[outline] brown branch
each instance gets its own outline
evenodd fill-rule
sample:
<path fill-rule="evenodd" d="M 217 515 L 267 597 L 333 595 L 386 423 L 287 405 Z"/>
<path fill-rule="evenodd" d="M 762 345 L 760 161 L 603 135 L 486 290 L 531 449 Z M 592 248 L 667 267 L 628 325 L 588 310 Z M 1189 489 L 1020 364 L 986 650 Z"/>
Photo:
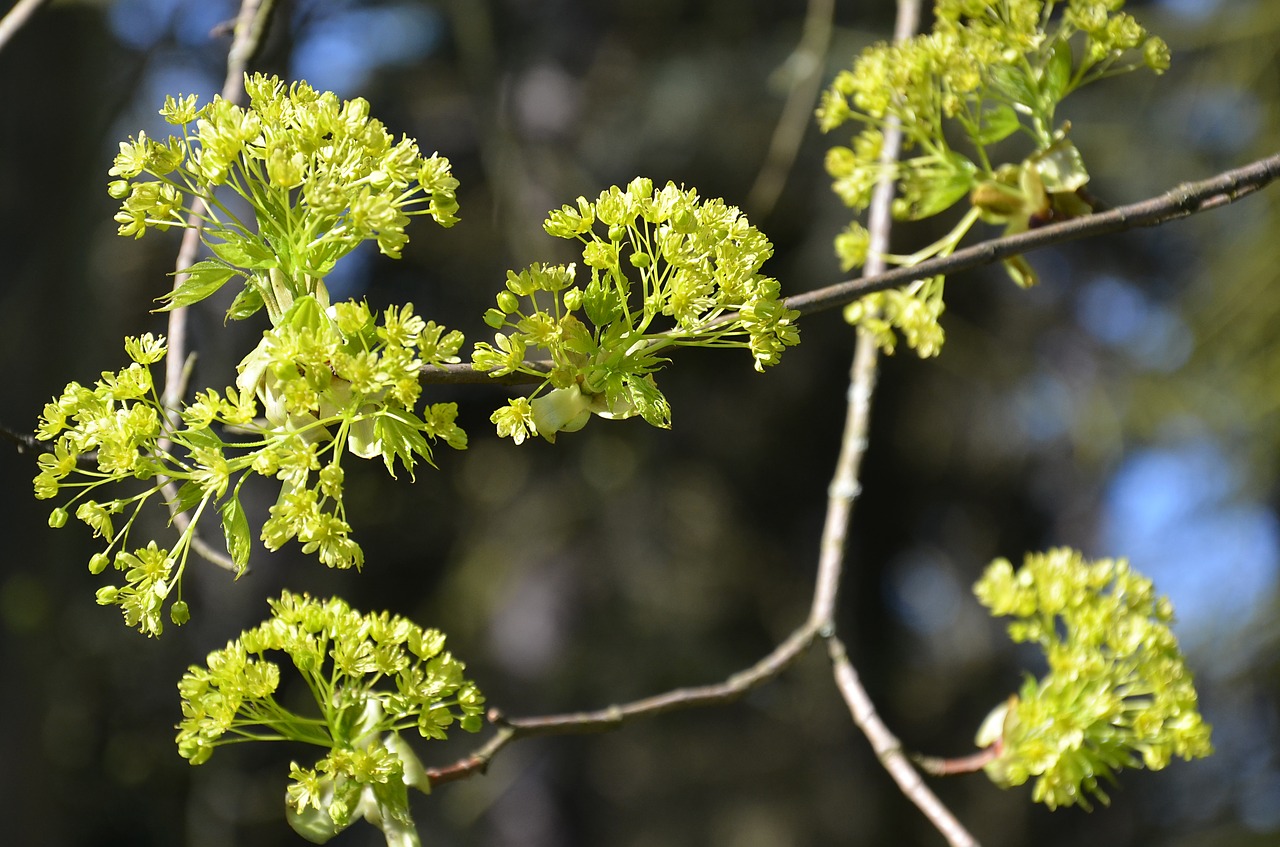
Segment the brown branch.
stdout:
<path fill-rule="evenodd" d="M 969 756 L 953 758 L 944 758 L 913 754 L 910 759 L 925 772 L 937 776 L 946 776 L 977 772 L 993 761 L 999 758 L 1002 752 L 1002 739 L 997 739 L 997 742 Z"/>
<path fill-rule="evenodd" d="M 827 639 L 828 652 L 832 661 L 837 685 L 854 721 L 867 737 L 876 755 L 906 796 L 913 801 L 953 847 L 977 847 L 978 843 L 949 810 L 933 793 L 924 782 L 918 771 L 911 765 L 898 740 L 879 717 L 848 658 L 844 645 L 836 636 Z"/>
<path fill-rule="evenodd" d="M 829 489 L 827 513 L 820 548 L 820 559 L 810 619 L 824 633 L 837 687 L 847 704 L 855 722 L 867 738 L 880 761 L 904 793 L 953 847 L 976 847 L 977 841 L 926 785 L 878 714 L 835 632 L 834 612 L 845 559 L 850 519 L 860 487 L 860 467 L 867 447 L 872 400 L 877 382 L 878 347 L 871 334 L 859 328 L 848 388 L 846 421 L 833 479 Z M 877 184 L 870 205 L 868 225 L 870 241 L 865 273 L 873 276 L 885 272 L 895 183 L 888 175 L 902 145 L 899 120 L 891 119 L 886 126 L 880 159 L 887 175 Z M 899 0 L 895 34 L 896 41 L 908 40 L 919 28 L 920 0 Z"/>
<path fill-rule="evenodd" d="M 0 49 L 2 49 L 19 29 L 28 22 L 31 17 L 48 0 L 19 0 L 0 20 Z"/>
<path fill-rule="evenodd" d="M 803 655 L 819 634 L 815 627 L 808 622 L 798 628 L 772 651 L 753 665 L 720 683 L 676 689 L 627 703 L 612 705 L 599 710 L 520 718 L 509 718 L 493 708 L 488 714 L 489 722 L 498 728 L 498 734 L 471 754 L 450 765 L 425 770 L 432 784 L 457 780 L 484 772 L 494 754 L 512 741 L 536 736 L 597 733 L 618 729 L 635 719 L 655 716 L 673 711 L 732 703 L 750 691 L 777 677 Z"/>
<path fill-rule="evenodd" d="M 848 280 L 784 299 L 787 306 L 806 316 L 847 304 L 867 294 L 899 286 L 928 276 L 953 274 L 991 264 L 1024 253 L 1080 239 L 1142 227 L 1150 227 L 1226 206 L 1263 188 L 1280 177 L 1280 153 L 1276 154 L 1201 181 L 1181 184 L 1160 195 L 1103 212 L 1059 222 L 1009 236 L 991 239 L 957 251 L 949 256 Z M 494 379 L 464 363 L 443 368 L 423 367 L 422 380 L 428 383 L 469 384 L 493 383 L 528 384 L 539 382 L 543 377 L 531 374 L 511 374 Z M 727 313 L 706 326 L 716 326 L 736 320 L 737 313 Z M 525 362 L 526 367 L 549 371 L 550 362 Z"/>
<path fill-rule="evenodd" d="M 787 306 L 807 315 L 846 304 L 864 295 L 901 285 L 929 276 L 951 274 L 979 267 L 1038 249 L 1088 237 L 1161 224 L 1224 206 L 1259 190 L 1280 177 L 1280 153 L 1198 182 L 1181 184 L 1158 196 L 1102 212 L 1051 224 L 1014 235 L 990 240 L 957 251 L 950 256 L 839 283 L 786 299 Z"/>
<path fill-rule="evenodd" d="M 243 78 L 250 60 L 260 47 L 274 4 L 274 0 L 243 0 L 234 25 L 232 42 L 228 52 L 227 70 L 222 91 L 223 100 L 242 102 L 244 95 Z M 169 312 L 167 331 L 168 353 L 162 402 L 172 423 L 176 426 L 191 364 L 186 354 L 187 307 L 178 307 Z M 194 264 L 201 240 L 202 216 L 206 209 L 204 202 L 198 196 L 193 202 L 175 263 L 174 291 L 189 278 L 184 270 Z M 199 555 L 219 567 L 234 573 L 242 573 L 231 558 L 194 535 L 191 546 Z M 181 534 L 190 526 L 190 517 L 185 512 L 172 514 L 172 522 Z M 168 502 L 176 502 L 177 487 L 171 480 L 164 484 L 164 494 Z M 166 450 L 168 445 L 162 441 L 159 449 Z"/>
<path fill-rule="evenodd" d="M 841 449 L 831 485 L 811 609 L 808 619 L 761 661 L 718 684 L 676 689 L 658 695 L 593 711 L 523 718 L 506 718 L 499 710 L 491 710 L 488 718 L 499 730 L 485 745 L 453 764 L 425 771 L 433 785 L 465 778 L 485 771 L 493 757 L 506 745 L 521 738 L 558 734 L 582 734 L 619 729 L 632 719 L 655 716 L 675 710 L 731 703 L 756 687 L 777 677 L 799 658 L 819 635 L 826 638 L 837 684 L 859 726 L 870 741 L 877 756 L 905 793 L 954 847 L 976 847 L 977 842 L 928 787 L 902 751 L 900 744 L 878 717 L 835 632 L 834 615 L 843 566 L 850 516 L 859 488 L 859 468 L 866 449 L 872 396 L 875 390 L 878 349 L 867 333 L 859 331 L 848 394 L 848 411 Z M 869 268 L 873 274 L 884 269 L 891 224 L 892 180 L 883 180 L 875 189 L 869 225 L 871 240 Z M 896 38 L 907 39 L 918 27 L 919 0 L 900 0 Z M 886 128 L 881 158 L 889 164 L 896 158 L 902 137 L 896 120 Z M 458 376 L 458 383 L 470 374 L 460 366 L 456 370 L 432 369 Z"/>

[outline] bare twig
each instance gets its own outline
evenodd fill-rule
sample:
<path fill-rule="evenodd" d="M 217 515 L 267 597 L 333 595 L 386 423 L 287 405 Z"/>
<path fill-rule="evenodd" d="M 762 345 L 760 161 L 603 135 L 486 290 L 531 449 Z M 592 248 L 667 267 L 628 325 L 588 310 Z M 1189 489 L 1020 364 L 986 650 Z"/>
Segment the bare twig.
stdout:
<path fill-rule="evenodd" d="M 907 797 L 913 801 L 953 847 L 977 847 L 978 843 L 928 787 L 905 755 L 899 742 L 880 719 L 848 658 L 844 645 L 836 636 L 827 639 L 828 652 L 832 661 L 837 685 L 849 708 L 853 719 L 869 740 L 876 755 Z"/>
<path fill-rule="evenodd" d="M 1280 177 L 1280 152 L 1198 182 L 1181 184 L 1158 196 L 1098 213 L 1051 224 L 1006 237 L 989 240 L 955 252 L 949 256 L 847 281 L 788 298 L 787 305 L 806 315 L 843 305 L 867 294 L 905 284 L 928 276 L 952 274 L 1046 247 L 1084 238 L 1141 227 L 1153 226 L 1225 206 L 1259 190 Z"/>
<path fill-rule="evenodd" d="M 20 454 L 30 454 L 53 453 L 52 445 L 38 440 L 32 435 L 28 433 L 21 433 L 4 426 L 0 426 L 0 437 L 14 445 L 16 451 Z"/>
<path fill-rule="evenodd" d="M 873 707 L 835 633 L 834 615 L 850 517 L 859 488 L 859 468 L 866 448 L 872 396 L 876 378 L 877 348 L 872 338 L 859 331 L 848 395 L 848 411 L 841 451 L 831 485 L 811 611 L 806 621 L 758 663 L 718 684 L 672 690 L 659 695 L 588 712 L 510 719 L 493 709 L 488 718 L 499 730 L 485 745 L 451 765 L 426 770 L 432 783 L 448 782 L 484 772 L 492 759 L 505 745 L 525 737 L 554 734 L 580 734 L 618 729 L 631 719 L 654 716 L 674 710 L 729 703 L 781 674 L 820 636 L 827 640 L 837 684 L 857 723 L 869 739 L 877 756 L 901 788 L 954 847 L 973 847 L 978 843 L 927 787 Z M 888 246 L 893 183 L 889 179 L 877 186 L 870 216 L 871 249 L 868 269 L 872 274 L 883 270 Z M 905 39 L 916 30 L 919 16 L 919 0 L 900 0 L 896 36 Z M 882 156 L 887 163 L 895 160 L 902 136 L 895 121 L 886 128 Z M 464 372 L 459 370 L 446 372 L 460 377 Z M 432 371 L 437 377 L 444 368 Z"/>
<path fill-rule="evenodd" d="M 244 96 L 243 76 L 253 55 L 260 47 L 275 0 L 243 0 L 235 22 L 222 94 L 225 100 L 240 102 Z M 163 403 L 171 422 L 176 426 L 191 364 L 186 354 L 187 307 L 178 307 L 169 312 L 167 331 L 168 350 Z M 194 264 L 201 240 L 201 217 L 205 211 L 204 202 L 195 197 L 176 261 L 175 290 L 185 282 L 188 275 L 182 272 Z M 241 572 L 232 559 L 198 537 L 193 535 L 192 548 L 202 557 L 221 568 L 237 573 Z M 171 515 L 178 532 L 185 532 L 191 521 L 186 513 L 175 513 Z M 164 487 L 166 501 L 176 503 L 176 485 L 169 480 Z M 160 450 L 168 450 L 168 443 L 161 443 Z"/>
<path fill-rule="evenodd" d="M 787 298 L 786 305 L 805 316 L 847 304 L 867 294 L 899 286 L 930 276 L 955 274 L 1035 250 L 1080 239 L 1142 227 L 1154 226 L 1226 206 L 1263 188 L 1280 178 L 1280 152 L 1201 181 L 1181 184 L 1160 195 L 1103 212 L 1059 222 L 1009 236 L 987 240 L 947 256 L 856 278 Z M 511 384 L 540 382 L 541 376 L 515 373 L 496 380 L 464 363 L 440 368 L 423 368 L 424 383 L 477 384 L 497 382 Z M 734 321 L 738 313 L 728 313 L 708 326 Z M 549 363 L 526 362 L 527 366 L 549 369 Z"/>
<path fill-rule="evenodd" d="M 757 663 L 719 683 L 678 689 L 627 703 L 612 705 L 599 710 L 521 718 L 508 718 L 497 710 L 489 710 L 488 721 L 499 729 L 497 735 L 471 754 L 450 765 L 427 769 L 426 773 L 432 783 L 452 781 L 484 772 L 493 756 L 509 742 L 529 737 L 566 734 L 585 734 L 615 730 L 634 720 L 685 709 L 732 703 L 755 688 L 777 677 L 806 652 L 817 636 L 817 628 L 807 621 Z"/>
<path fill-rule="evenodd" d="M 227 72 L 222 90 L 223 99 L 239 103 L 244 97 L 243 77 L 249 61 L 260 46 L 275 0 L 243 0 L 234 26 L 232 43 L 228 53 Z M 187 307 L 178 307 L 169 312 L 167 334 L 169 353 L 166 366 L 166 379 L 163 401 L 172 418 L 180 406 L 185 382 L 182 378 L 182 370 L 185 365 Z M 200 245 L 203 214 L 206 210 L 203 201 L 198 197 L 194 199 L 175 264 L 174 291 L 178 289 L 189 277 L 183 271 L 193 265 Z"/>
<path fill-rule="evenodd" d="M 47 0 L 19 0 L 0 20 L 0 49 L 2 49 L 13 36 Z"/>
<path fill-rule="evenodd" d="M 746 205 L 753 217 L 763 218 L 771 212 L 786 183 L 787 177 L 794 163 L 806 130 L 810 126 L 813 108 L 824 77 L 825 61 L 831 38 L 835 1 L 831 0 L 809 0 L 800 41 L 788 59 L 793 80 L 770 143 L 766 158 L 748 195 Z"/>
<path fill-rule="evenodd" d="M 860 466 L 867 447 L 871 407 L 877 377 L 878 347 L 872 336 L 860 328 L 850 375 L 846 421 L 834 476 L 828 492 L 828 508 L 821 541 L 819 566 L 810 618 L 826 638 L 837 686 L 856 723 L 867 737 L 877 757 L 900 788 L 953 847 L 975 847 L 977 842 L 929 788 L 901 749 L 901 744 L 879 717 L 835 631 L 834 615 L 845 555 L 850 518 L 860 487 Z M 894 183 L 890 176 L 878 182 L 871 201 L 868 223 L 870 242 L 865 272 L 872 277 L 885 271 L 889 240 Z M 899 0 L 894 38 L 899 41 L 909 39 L 919 27 L 920 0 Z M 880 162 L 891 166 L 896 159 L 902 142 L 899 120 L 891 118 L 885 128 Z"/>

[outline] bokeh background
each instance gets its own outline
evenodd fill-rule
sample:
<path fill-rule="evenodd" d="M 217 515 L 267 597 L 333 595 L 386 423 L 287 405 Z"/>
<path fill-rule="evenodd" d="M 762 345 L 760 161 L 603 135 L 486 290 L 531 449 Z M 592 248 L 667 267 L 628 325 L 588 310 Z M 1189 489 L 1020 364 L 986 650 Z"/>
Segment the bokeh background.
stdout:
<path fill-rule="evenodd" d="M 232 747 L 191 769 L 172 744 L 182 670 L 260 619 L 280 587 L 344 596 L 358 608 L 387 608 L 441 628 L 493 703 L 519 716 L 591 708 L 679 686 L 720 680 L 758 659 L 805 617 L 841 419 L 853 334 L 833 312 L 802 321 L 804 343 L 763 376 L 741 351 L 685 351 L 660 380 L 675 409 L 671 431 L 599 420 L 555 445 L 499 443 L 487 419 L 508 388 L 431 389 L 434 399 L 458 399 L 472 446 L 398 483 L 375 466 L 348 468 L 350 516 L 368 556 L 364 574 L 328 572 L 304 556 L 255 552 L 252 574 L 235 584 L 213 566 L 194 568 L 191 624 L 146 641 L 95 602 L 86 530 L 46 528 L 48 505 L 31 499 L 32 456 L 0 449 L 0 781 L 6 843 L 40 845 L 284 845 L 301 843 L 282 820 L 287 763 L 308 749 Z M 1043 283 L 1024 293 L 993 269 L 951 278 L 943 356 L 926 362 L 901 354 L 884 362 L 841 608 L 841 628 L 880 712 L 909 748 L 946 756 L 969 753 L 979 720 L 1037 666 L 972 599 L 970 587 L 988 561 L 1060 544 L 1128 558 L 1172 598 L 1218 751 L 1211 760 L 1122 775 L 1111 808 L 1049 812 L 975 774 L 934 785 L 985 845 L 1268 845 L 1280 842 L 1280 778 L 1276 607 L 1280 428 L 1280 188 L 1243 203 L 1155 230 L 1125 233 L 1031 255 Z M 754 190 L 789 87 L 817 62 L 827 78 L 892 28 L 890 0 L 837 3 L 826 53 L 795 53 L 808 5 L 800 0 L 491 0 L 353 2 L 282 2 L 256 68 L 371 101 L 374 116 L 455 162 L 463 222 L 450 231 L 418 223 L 401 262 L 363 251 L 345 261 L 332 287 L 380 306 L 403 301 L 477 340 L 488 334 L 480 319 L 509 268 L 566 257 L 539 226 L 547 210 L 639 175 L 691 185 L 741 206 L 777 245 L 768 269 L 793 294 L 840 280 L 830 241 L 847 220 L 820 165 L 828 139 L 810 125 L 776 204 Z M 122 363 L 121 337 L 164 327 L 148 310 L 168 285 L 177 234 L 118 239 L 104 185 L 117 142 L 141 129 L 162 132 L 156 111 L 166 93 L 211 95 L 221 87 L 228 39 L 209 32 L 236 12 L 226 0 L 55 1 L 0 52 L 0 368 L 6 376 L 0 425 L 28 432 L 50 396 Z M 485 777 L 443 787 L 414 805 L 425 845 L 782 847 L 943 843 L 883 773 L 843 706 L 818 651 L 776 682 L 731 707 L 663 716 L 608 735 L 526 741 L 505 750 Z M 1271 0 L 1153 0 L 1127 5 L 1174 47 L 1174 68 L 1162 79 L 1140 72 L 1084 92 L 1063 107 L 1101 199 L 1122 204 L 1242 163 L 1280 148 L 1280 6 Z M 259 326 L 224 328 L 218 301 L 192 315 L 199 385 L 225 386 Z M 428 763 L 449 763 L 477 740 L 421 748 Z M 332 844 L 380 844 L 380 832 L 358 824 Z M 918 226 L 895 231 L 904 252 L 932 238 Z"/>

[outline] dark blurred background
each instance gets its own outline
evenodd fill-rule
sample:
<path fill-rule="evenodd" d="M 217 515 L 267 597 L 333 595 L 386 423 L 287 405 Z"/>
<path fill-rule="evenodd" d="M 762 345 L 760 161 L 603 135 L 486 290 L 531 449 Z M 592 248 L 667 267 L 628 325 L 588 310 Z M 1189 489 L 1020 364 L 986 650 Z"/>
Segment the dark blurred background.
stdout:
<path fill-rule="evenodd" d="M 329 572 L 308 557 L 255 551 L 252 574 L 236 583 L 211 565 L 192 568 L 192 623 L 147 641 L 95 602 L 85 528 L 47 529 L 48 504 L 31 498 L 34 458 L 0 450 L 0 662 L 0 781 L 6 843 L 28 845 L 301 844 L 282 819 L 287 763 L 312 751 L 266 745 L 225 748 L 198 769 L 178 757 L 172 739 L 182 670 L 260 619 L 279 588 L 341 594 L 360 609 L 389 609 L 443 629 L 492 703 L 517 716 L 595 707 L 680 686 L 720 680 L 760 658 L 805 617 L 843 408 L 852 333 L 833 312 L 803 320 L 803 344 L 762 377 L 742 351 L 685 351 L 659 380 L 675 408 L 672 431 L 600 420 L 552 445 L 498 442 L 487 419 L 508 388 L 430 389 L 432 399 L 458 399 L 472 447 L 397 483 L 376 463 L 348 470 L 350 516 L 368 556 L 363 574 Z M 1268 845 L 1280 842 L 1276 624 L 1280 416 L 1280 188 L 1174 225 L 1033 253 L 1042 285 L 1023 293 L 997 269 L 958 275 L 948 285 L 943 356 L 922 362 L 902 353 L 884 362 L 841 608 L 841 629 L 882 715 L 909 748 L 942 755 L 968 754 L 978 722 L 1036 665 L 971 598 L 970 586 L 990 559 L 1063 544 L 1129 559 L 1172 598 L 1218 751 L 1212 759 L 1122 775 L 1111 808 L 1049 812 L 977 775 L 935 781 L 935 788 L 985 845 Z M 380 306 L 403 301 L 479 341 L 489 334 L 479 319 L 510 268 L 565 259 L 564 244 L 540 231 L 545 211 L 638 175 L 682 183 L 741 206 L 777 247 L 767 269 L 792 294 L 841 280 L 830 242 L 849 217 L 827 188 L 822 152 L 848 136 L 821 137 L 811 124 L 776 205 L 751 194 L 792 80 L 820 61 L 829 77 L 892 27 L 890 0 L 838 3 L 827 55 L 795 54 L 807 5 L 799 0 L 454 0 L 450 2 L 294 2 L 282 3 L 256 68 L 371 101 L 374 116 L 455 162 L 463 222 L 450 231 L 416 223 L 402 262 L 363 251 L 346 260 L 332 288 Z M 7 376 L 0 425 L 28 432 L 51 395 L 123 364 L 122 336 L 165 328 L 148 310 L 168 285 L 178 235 L 117 238 L 105 174 L 120 139 L 164 130 L 156 113 L 166 93 L 211 95 L 221 87 L 228 41 L 209 32 L 236 13 L 224 0 L 83 0 L 46 8 L 0 54 L 0 367 Z M 526 741 L 505 750 L 485 777 L 443 787 L 414 804 L 425 845 L 790 847 L 943 843 L 885 775 L 841 703 L 818 651 L 776 682 L 733 706 L 660 717 L 608 735 Z M 1118 205 L 1259 157 L 1280 148 L 1280 6 L 1271 0 L 1161 0 L 1128 7 L 1174 47 L 1174 67 L 1163 79 L 1139 72 L 1080 94 L 1063 107 L 1101 199 Z M 198 385 L 225 386 L 260 326 L 223 328 L 219 301 L 192 314 Z M 419 748 L 431 765 L 452 761 L 478 741 L 469 737 Z M 381 833 L 361 823 L 333 844 L 381 844 Z M 894 241 L 907 253 L 937 233 L 901 226 Z M 249 497 L 265 513 L 267 490 Z"/>

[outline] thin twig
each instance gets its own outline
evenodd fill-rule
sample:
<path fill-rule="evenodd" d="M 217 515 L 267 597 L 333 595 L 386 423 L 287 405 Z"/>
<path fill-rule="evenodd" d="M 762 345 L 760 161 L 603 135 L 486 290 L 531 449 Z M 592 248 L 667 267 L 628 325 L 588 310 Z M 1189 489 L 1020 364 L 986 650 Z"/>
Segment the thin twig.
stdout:
<path fill-rule="evenodd" d="M 0 438 L 13 444 L 17 452 L 22 455 L 32 454 L 53 453 L 53 445 L 38 440 L 32 435 L 28 433 L 21 433 L 4 426 L 0 426 Z"/>
<path fill-rule="evenodd" d="M 813 108 L 824 78 L 825 64 L 833 27 L 835 0 L 809 0 L 800 41 L 787 60 L 791 67 L 793 80 L 772 137 L 765 161 L 747 197 L 746 205 L 754 218 L 762 219 L 772 211 L 783 189 L 798 152 L 806 130 L 811 124 Z"/>
<path fill-rule="evenodd" d="M 867 447 L 872 399 L 876 387 L 878 347 L 870 333 L 860 329 L 850 375 L 847 416 L 835 472 L 828 494 L 828 507 L 820 548 L 820 562 L 810 619 L 826 637 L 836 683 L 858 727 L 864 732 L 877 757 L 904 793 L 953 847 L 976 847 L 976 840 L 927 786 L 904 753 L 899 742 L 880 718 L 835 632 L 834 616 L 853 506 L 860 489 L 860 466 Z M 887 176 L 877 184 L 870 204 L 868 226 L 870 242 L 865 272 L 870 276 L 884 272 L 892 223 L 893 179 Z M 895 33 L 897 42 L 910 38 L 918 30 L 921 0 L 899 0 Z M 888 174 L 898 155 L 902 139 L 899 121 L 893 117 L 886 123 L 880 159 Z"/>
<path fill-rule="evenodd" d="M 261 45 L 275 0 L 243 0 L 235 22 L 232 43 L 228 53 L 227 72 L 222 90 L 223 99 L 234 102 L 242 102 L 244 95 L 243 78 L 249 62 Z M 180 307 L 169 311 L 167 331 L 168 352 L 163 403 L 172 425 L 177 425 L 191 364 L 186 354 L 187 307 Z M 188 275 L 182 271 L 194 264 L 201 240 L 202 216 L 206 210 L 203 200 L 197 197 L 193 202 L 176 261 L 174 291 L 185 282 Z M 231 558 L 194 535 L 191 548 L 204 558 L 219 567 L 238 574 L 244 572 Z M 191 521 L 186 513 L 172 512 L 172 520 L 179 532 L 185 532 Z M 176 503 L 177 487 L 171 479 L 164 484 L 164 496 L 169 503 Z M 160 450 L 168 450 L 168 444 L 161 442 Z"/>
<path fill-rule="evenodd" d="M 488 719 L 498 730 L 497 735 L 471 754 L 450 765 L 425 770 L 432 784 L 456 780 L 484 772 L 495 753 L 510 742 L 536 736 L 595 733 L 615 730 L 636 719 L 651 717 L 673 711 L 732 703 L 750 691 L 777 677 L 804 654 L 819 634 L 809 621 L 794 631 L 770 653 L 750 667 L 731 676 L 721 683 L 676 689 L 657 695 L 592 711 L 507 719 L 499 710 L 490 710 Z"/>
<path fill-rule="evenodd" d="M 1101 212 L 1047 225 L 1014 235 L 989 240 L 955 252 L 951 256 L 929 260 L 910 267 L 900 267 L 883 273 L 846 281 L 786 299 L 787 306 L 807 315 L 846 304 L 866 294 L 880 291 L 930 276 L 952 274 L 1046 247 L 1084 238 L 1142 227 L 1153 226 L 1225 206 L 1259 190 L 1280 177 L 1280 152 L 1202 181 L 1179 185 L 1156 197 Z"/>
<path fill-rule="evenodd" d="M 234 25 L 232 44 L 229 48 L 227 70 L 221 95 L 224 100 L 239 103 L 245 98 L 243 77 L 252 56 L 260 46 L 275 0 L 243 0 Z M 186 307 L 179 307 L 169 311 L 167 333 L 169 355 L 166 366 L 166 380 L 163 401 L 172 418 L 181 404 L 184 382 L 181 377 L 186 351 L 186 328 L 188 311 Z M 189 277 L 184 271 L 194 263 L 200 245 L 203 218 L 206 208 L 202 198 L 196 197 L 193 202 L 175 263 L 175 278 L 173 287 L 175 292 Z"/>
<path fill-rule="evenodd" d="M 876 376 L 877 349 L 873 340 L 860 331 L 851 374 L 848 412 L 840 456 L 830 490 L 812 606 L 807 620 L 765 658 L 720 684 L 678 689 L 647 698 L 594 711 L 536 717 L 508 719 L 495 709 L 488 716 L 499 732 L 483 746 L 453 764 L 426 771 L 433 784 L 457 780 L 485 771 L 493 757 L 506 745 L 521 738 L 553 734 L 581 734 L 619 729 L 630 719 L 655 716 L 673 710 L 731 703 L 752 689 L 777 677 L 802 655 L 819 635 L 827 639 L 838 686 L 879 758 L 902 789 L 954 847 L 967 847 L 978 844 L 924 783 L 874 710 L 835 634 L 834 616 L 850 516 L 859 486 L 859 467 L 866 448 L 871 402 Z M 888 246 L 893 183 L 886 180 L 876 187 L 869 224 L 871 243 L 870 270 L 882 270 Z M 900 0 L 896 35 L 904 39 L 917 29 L 920 0 Z M 896 158 L 901 138 L 896 122 L 886 128 L 882 155 L 887 163 Z"/>
<path fill-rule="evenodd" d="M 933 275 L 948 275 L 988 265 L 1013 256 L 1080 239 L 1142 227 L 1150 227 L 1226 206 L 1263 188 L 1280 177 L 1280 152 L 1201 181 L 1181 184 L 1157 196 L 1103 212 L 1051 224 L 1013 235 L 987 240 L 947 256 L 856 278 L 787 298 L 785 304 L 805 316 L 847 304 L 867 294 L 899 286 Z M 463 362 L 456 365 L 423 368 L 422 380 L 429 383 L 474 384 L 502 382 L 508 384 L 540 382 L 541 376 L 513 373 L 497 380 Z M 724 314 L 708 327 L 736 320 L 737 313 Z M 525 362 L 526 366 L 549 369 L 549 363 Z"/>
<path fill-rule="evenodd" d="M 47 0 L 19 0 L 0 20 L 0 50 L 4 47 L 13 36 Z"/>
<path fill-rule="evenodd" d="M 876 755 L 907 797 L 913 801 L 953 847 L 977 847 L 978 843 L 928 787 L 905 755 L 899 742 L 879 717 L 848 658 L 844 645 L 836 636 L 827 639 L 828 652 L 832 661 L 837 685 L 849 708 L 853 719 L 869 740 Z"/>

